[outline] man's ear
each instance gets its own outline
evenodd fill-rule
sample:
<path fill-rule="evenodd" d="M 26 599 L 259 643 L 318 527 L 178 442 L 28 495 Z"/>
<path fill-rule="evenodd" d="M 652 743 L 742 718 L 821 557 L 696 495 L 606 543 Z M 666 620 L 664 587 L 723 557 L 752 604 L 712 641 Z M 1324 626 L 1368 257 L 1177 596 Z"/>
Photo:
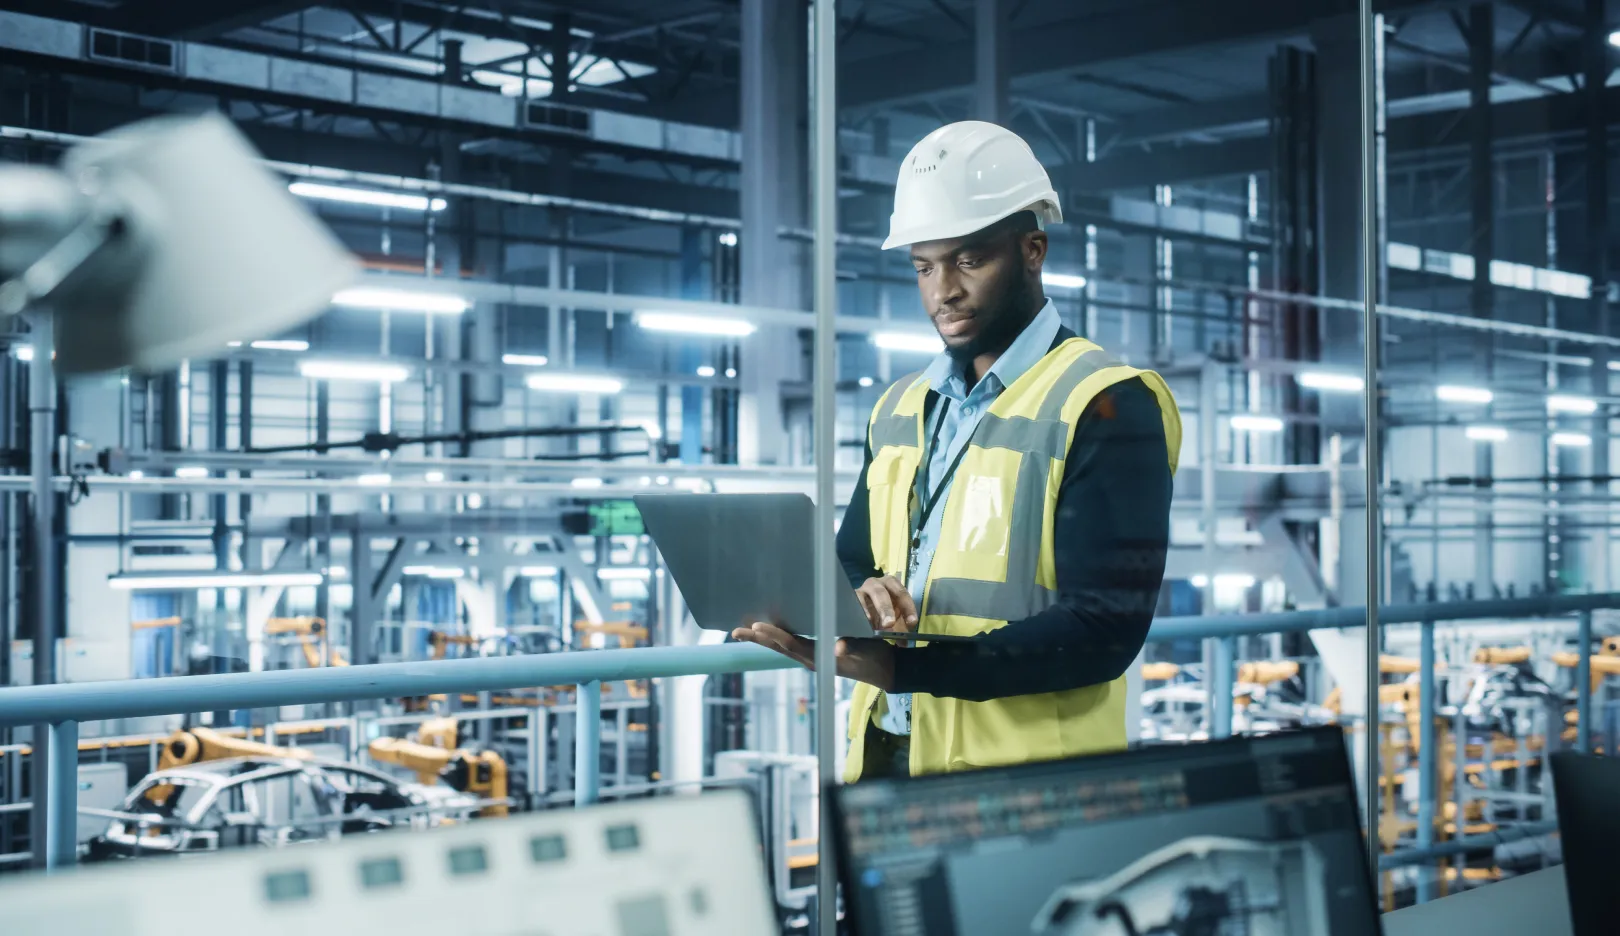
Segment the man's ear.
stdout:
<path fill-rule="evenodd" d="M 1038 270 L 1043 266 L 1048 253 L 1049 243 L 1047 234 L 1039 230 L 1025 233 L 1021 239 L 1020 246 L 1026 268 Z"/>

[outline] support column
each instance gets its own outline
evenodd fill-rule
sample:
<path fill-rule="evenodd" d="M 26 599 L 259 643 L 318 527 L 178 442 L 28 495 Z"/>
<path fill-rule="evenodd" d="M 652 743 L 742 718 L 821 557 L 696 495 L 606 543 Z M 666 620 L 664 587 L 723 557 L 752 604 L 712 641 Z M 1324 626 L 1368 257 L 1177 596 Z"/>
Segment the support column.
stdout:
<path fill-rule="evenodd" d="M 688 225 L 680 229 L 680 273 L 682 298 L 696 300 L 708 299 L 704 269 L 704 248 L 708 233 L 705 229 Z M 679 441 L 679 459 L 688 465 L 702 463 L 704 391 L 701 386 L 682 384 L 680 388 L 681 422 Z M 677 339 L 676 355 L 678 372 L 685 378 L 693 376 L 699 367 L 713 362 L 706 361 L 703 347 L 693 339 Z"/>
<path fill-rule="evenodd" d="M 1316 256 L 1320 271 L 1319 294 L 1330 298 L 1361 301 L 1364 294 L 1364 259 L 1382 266 L 1379 256 L 1368 257 L 1363 241 L 1363 145 L 1360 122 L 1346 119 L 1315 120 L 1318 207 Z M 1317 114 L 1360 114 L 1361 110 L 1360 18 L 1349 14 L 1314 23 L 1311 36 L 1317 51 Z M 1308 445 L 1300 446 L 1296 454 L 1320 462 L 1322 441 L 1336 433 L 1343 437 L 1347 457 L 1360 447 L 1362 463 L 1366 462 L 1366 418 L 1363 400 L 1351 394 L 1306 394 L 1315 400 L 1321 424 Z M 1320 358 L 1326 368 L 1358 374 L 1364 371 L 1367 351 L 1363 324 L 1358 316 L 1335 311 L 1313 312 L 1319 338 Z M 1347 508 L 1340 524 L 1340 594 L 1360 596 L 1365 593 L 1369 576 L 1366 515 L 1363 508 Z M 1374 67 L 1375 125 L 1383 127 L 1381 68 Z M 1373 166 L 1375 177 L 1382 177 L 1381 167 Z M 1375 60 L 1381 64 L 1383 55 L 1374 49 Z M 1381 48 L 1381 34 L 1374 32 L 1374 40 Z"/>
<path fill-rule="evenodd" d="M 780 237 L 781 228 L 808 229 L 808 19 L 803 6 L 771 0 L 743 0 L 741 8 L 741 159 L 740 201 L 741 299 L 744 304 L 808 310 L 808 245 Z M 745 464 L 789 464 L 781 384 L 804 379 L 804 354 L 796 329 L 766 326 L 744 341 L 747 355 L 738 368 L 742 394 L 739 406 L 738 462 Z"/>
<path fill-rule="evenodd" d="M 56 602 L 57 572 L 55 565 L 53 467 L 57 390 L 52 363 L 55 347 L 52 318 L 41 314 L 30 319 L 31 341 L 36 355 L 29 369 L 29 406 L 31 418 L 30 469 L 32 477 L 31 572 L 29 583 L 31 593 L 33 672 L 32 684 L 39 687 L 57 682 L 55 647 L 59 636 Z M 45 868 L 51 839 L 49 824 L 52 781 L 51 770 L 53 733 L 48 725 L 36 724 L 32 732 L 31 780 L 32 794 L 31 838 L 36 866 Z"/>
<path fill-rule="evenodd" d="M 1007 32 L 1009 9 L 1008 0 L 976 0 L 974 41 L 975 45 L 975 76 L 973 112 L 976 119 L 1003 125 L 1007 117 L 1008 105 L 1008 86 L 1005 37 Z"/>
<path fill-rule="evenodd" d="M 1582 105 L 1587 117 L 1586 143 L 1588 274 L 1593 285 L 1590 301 L 1591 329 L 1600 335 L 1612 335 L 1608 304 L 1609 194 L 1609 156 L 1607 143 L 1606 94 L 1610 70 L 1605 0 L 1586 0 L 1585 67 Z M 1593 558 L 1589 565 L 1595 572 L 1588 584 L 1593 591 L 1611 591 L 1610 517 L 1607 513 L 1592 531 Z M 1591 473 L 1596 476 L 1606 476 L 1611 469 L 1609 408 L 1601 403 L 1593 419 Z M 1598 345 L 1593 349 L 1592 394 L 1599 399 L 1608 396 L 1610 349 Z M 1607 481 L 1595 483 L 1594 491 L 1607 497 L 1612 487 Z"/>
<path fill-rule="evenodd" d="M 1494 319 L 1494 289 L 1488 272 L 1495 253 L 1493 138 L 1490 95 L 1493 82 L 1495 33 L 1493 5 L 1483 3 L 1470 7 L 1468 25 L 1470 60 L 1470 175 L 1471 231 L 1470 246 L 1476 272 L 1470 287 L 1471 311 L 1476 318 Z M 1494 530 L 1491 512 L 1482 512 L 1474 544 L 1474 584 L 1476 598 L 1489 600 L 1494 594 Z M 1495 338 L 1489 333 L 1477 337 L 1478 360 L 1487 388 L 1494 382 Z M 1493 475 L 1493 446 L 1486 444 L 1475 445 L 1475 477 L 1488 478 Z"/>
<path fill-rule="evenodd" d="M 372 591 L 373 572 L 370 535 L 362 530 L 363 524 L 357 523 L 351 538 L 350 551 L 351 559 L 350 580 L 352 597 L 351 601 L 348 656 L 352 665 L 362 665 L 375 662 L 374 630 L 378 614 Z M 356 710 L 367 703 L 355 703 Z"/>

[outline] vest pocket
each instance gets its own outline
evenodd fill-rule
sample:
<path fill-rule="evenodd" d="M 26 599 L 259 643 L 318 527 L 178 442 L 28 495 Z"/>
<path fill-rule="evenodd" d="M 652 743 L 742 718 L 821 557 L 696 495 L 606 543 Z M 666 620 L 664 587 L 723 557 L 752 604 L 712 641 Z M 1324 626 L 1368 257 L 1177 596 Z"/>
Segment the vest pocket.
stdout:
<path fill-rule="evenodd" d="M 1057 694 L 1045 693 L 978 702 L 949 699 L 936 699 L 936 704 L 951 706 L 955 711 L 946 716 L 953 726 L 945 770 L 950 771 L 1015 764 L 1064 757 L 1058 718 Z"/>
<path fill-rule="evenodd" d="M 909 532 L 908 491 L 914 480 L 915 468 L 900 450 L 892 447 L 878 451 L 867 469 L 868 515 L 874 561 L 882 572 L 894 575 L 902 575 L 906 552 L 906 538 Z"/>

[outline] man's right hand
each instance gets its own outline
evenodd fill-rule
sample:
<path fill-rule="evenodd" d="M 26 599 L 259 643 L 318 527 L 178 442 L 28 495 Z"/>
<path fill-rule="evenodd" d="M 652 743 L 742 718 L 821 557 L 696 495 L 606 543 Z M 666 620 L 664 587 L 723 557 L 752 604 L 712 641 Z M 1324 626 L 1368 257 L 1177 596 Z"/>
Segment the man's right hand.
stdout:
<path fill-rule="evenodd" d="M 918 615 L 912 596 L 903 584 L 892 575 L 869 579 L 856 590 L 856 594 L 874 630 L 912 632 L 916 630 Z"/>

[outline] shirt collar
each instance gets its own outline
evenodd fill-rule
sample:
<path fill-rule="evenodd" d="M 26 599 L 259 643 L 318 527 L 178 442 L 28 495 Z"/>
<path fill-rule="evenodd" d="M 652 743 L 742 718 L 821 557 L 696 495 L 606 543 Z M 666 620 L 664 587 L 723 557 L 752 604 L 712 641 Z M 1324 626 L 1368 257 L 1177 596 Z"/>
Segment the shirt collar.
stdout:
<path fill-rule="evenodd" d="M 981 383 L 995 382 L 994 386 L 997 391 L 1013 384 L 1047 354 L 1061 329 L 1061 320 L 1052 300 L 1048 299 L 1040 311 L 992 366 Z M 967 391 L 965 377 L 966 363 L 959 363 L 947 353 L 941 353 L 933 359 L 923 373 L 930 387 L 958 404 L 966 399 Z"/>

